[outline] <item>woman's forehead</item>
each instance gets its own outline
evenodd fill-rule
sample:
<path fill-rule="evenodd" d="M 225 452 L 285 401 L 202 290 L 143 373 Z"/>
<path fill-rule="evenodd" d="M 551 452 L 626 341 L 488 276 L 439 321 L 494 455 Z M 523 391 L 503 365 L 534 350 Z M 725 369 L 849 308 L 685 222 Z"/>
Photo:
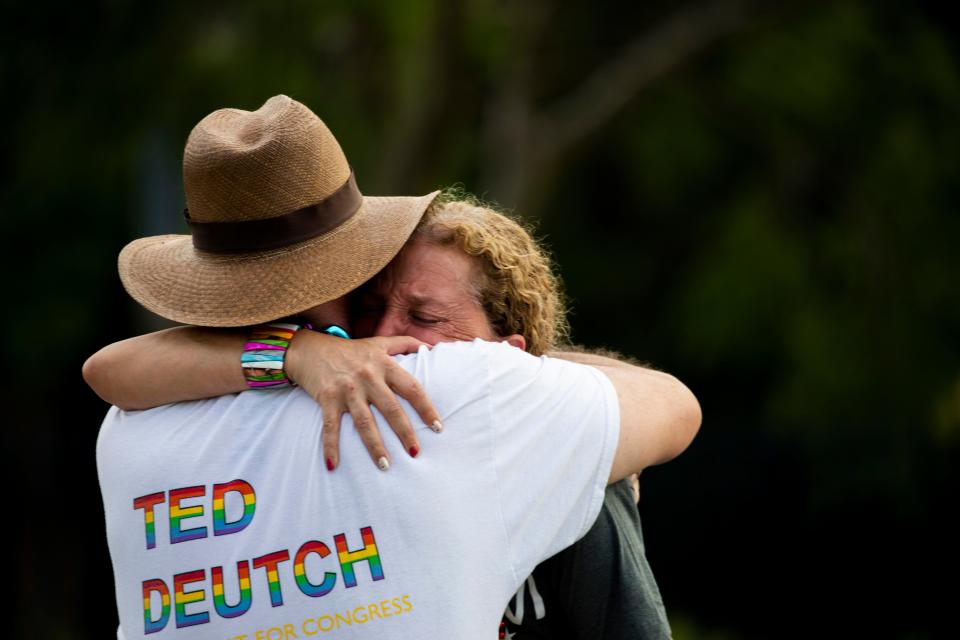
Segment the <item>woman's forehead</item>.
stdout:
<path fill-rule="evenodd" d="M 383 296 L 400 295 L 412 302 L 426 302 L 432 299 L 456 297 L 463 295 L 472 297 L 474 279 L 478 268 L 473 259 L 454 246 L 441 246 L 425 241 L 410 241 L 400 253 L 372 282 L 374 293 Z"/>

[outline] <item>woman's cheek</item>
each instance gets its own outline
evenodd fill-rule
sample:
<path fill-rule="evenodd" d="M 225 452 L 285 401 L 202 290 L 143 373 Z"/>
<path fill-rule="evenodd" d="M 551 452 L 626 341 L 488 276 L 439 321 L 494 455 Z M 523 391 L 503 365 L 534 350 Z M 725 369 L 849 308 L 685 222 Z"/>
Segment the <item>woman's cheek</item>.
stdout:
<path fill-rule="evenodd" d="M 421 327 L 416 327 L 411 324 L 409 335 L 428 344 L 428 345 L 433 346 L 441 342 L 449 342 L 456 339 L 445 336 L 435 329 Z"/>

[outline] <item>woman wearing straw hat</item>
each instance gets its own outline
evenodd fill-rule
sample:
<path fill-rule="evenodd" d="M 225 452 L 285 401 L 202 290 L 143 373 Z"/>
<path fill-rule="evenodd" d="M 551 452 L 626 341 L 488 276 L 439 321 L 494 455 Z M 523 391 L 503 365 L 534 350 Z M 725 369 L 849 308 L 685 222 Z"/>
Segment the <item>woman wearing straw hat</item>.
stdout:
<path fill-rule="evenodd" d="M 434 207 L 415 231 L 414 238 L 381 277 L 359 297 L 363 302 L 353 328 L 365 335 L 409 333 L 430 344 L 449 339 L 502 338 L 537 355 L 551 349 L 566 330 L 562 306 L 548 262 L 523 230 L 489 210 L 457 202 L 446 202 Z M 211 376 L 212 370 L 235 358 L 240 347 L 234 334 L 205 334 L 197 347 L 201 329 L 170 331 L 111 346 L 93 358 L 85 373 L 101 395 L 125 406 L 123 395 L 133 388 L 133 405 L 143 406 L 196 397 L 198 388 L 204 395 L 239 391 L 247 386 L 235 363 Z M 420 413 L 430 424 L 433 410 L 415 387 L 405 386 L 385 355 L 401 347 L 408 349 L 417 342 L 339 341 L 317 334 L 300 332 L 289 351 L 286 369 L 308 392 L 327 403 L 345 397 L 341 390 L 331 394 L 330 381 L 347 378 L 329 375 L 335 367 L 351 366 L 365 372 L 367 398 L 350 398 L 340 407 L 324 411 L 324 449 L 328 469 L 337 466 L 335 429 L 329 427 L 327 415 L 340 415 L 340 409 L 366 408 L 367 401 L 389 405 L 382 392 L 388 385 L 403 391 L 418 401 Z M 669 633 L 651 576 L 655 602 L 644 628 L 650 638 Z M 606 621 L 609 638 L 619 629 L 628 630 L 617 615 L 629 617 L 630 610 L 619 612 L 614 608 Z M 193 363 L 183 375 L 164 365 L 164 358 Z M 386 459 L 375 440 L 367 439 L 367 447 L 380 463 Z M 385 378 L 378 381 L 370 377 L 370 361 L 378 362 Z M 542 616 L 542 603 L 534 595 L 533 604 L 538 616 L 528 616 L 526 623 Z M 404 448 L 414 456 L 420 449 L 416 440 Z M 522 617 L 522 594 L 512 615 Z M 400 424 L 396 429 L 402 439 L 411 437 Z M 601 364 L 603 359 L 569 355 Z M 213 325 L 216 318 L 207 315 L 202 321 Z M 396 414 L 388 410 L 383 413 L 395 419 Z M 131 289 L 129 273 L 124 282 Z"/>

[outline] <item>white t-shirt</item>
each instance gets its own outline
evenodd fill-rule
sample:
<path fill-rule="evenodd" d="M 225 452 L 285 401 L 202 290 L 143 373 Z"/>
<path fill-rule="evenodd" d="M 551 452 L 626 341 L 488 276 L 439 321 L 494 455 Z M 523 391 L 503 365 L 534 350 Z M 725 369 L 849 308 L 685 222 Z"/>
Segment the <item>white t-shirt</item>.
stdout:
<path fill-rule="evenodd" d="M 321 444 L 321 413 L 316 403 L 299 389 L 238 394 L 131 413 L 111 408 L 99 434 L 97 457 L 120 620 L 119 637 L 285 640 L 308 638 L 494 638 L 506 602 L 538 563 L 582 537 L 600 509 L 618 438 L 620 410 L 611 382 L 596 369 L 550 358 L 536 358 L 508 345 L 478 341 L 444 344 L 397 360 L 421 382 L 440 412 L 445 430 L 434 435 L 405 403 L 421 444 L 421 453 L 412 460 L 391 432 L 382 434 L 393 464 L 387 472 L 378 471 L 371 461 L 347 415 L 341 433 L 341 464 L 333 473 L 326 471 Z"/>

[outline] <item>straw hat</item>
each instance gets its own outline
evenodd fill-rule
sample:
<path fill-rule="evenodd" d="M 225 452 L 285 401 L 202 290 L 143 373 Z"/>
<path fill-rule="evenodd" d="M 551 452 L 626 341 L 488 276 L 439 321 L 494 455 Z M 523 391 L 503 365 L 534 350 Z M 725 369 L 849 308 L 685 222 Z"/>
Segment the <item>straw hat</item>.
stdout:
<path fill-rule="evenodd" d="M 191 132 L 184 151 L 183 172 L 190 235 L 165 235 L 134 240 L 120 252 L 119 275 L 128 293 L 151 312 L 178 322 L 213 327 L 252 325 L 292 315 L 350 292 L 382 269 L 399 252 L 438 191 L 421 197 L 362 197 L 340 146 L 324 123 L 304 105 L 282 94 L 271 98 L 255 112 L 223 108 L 205 117 Z"/>

